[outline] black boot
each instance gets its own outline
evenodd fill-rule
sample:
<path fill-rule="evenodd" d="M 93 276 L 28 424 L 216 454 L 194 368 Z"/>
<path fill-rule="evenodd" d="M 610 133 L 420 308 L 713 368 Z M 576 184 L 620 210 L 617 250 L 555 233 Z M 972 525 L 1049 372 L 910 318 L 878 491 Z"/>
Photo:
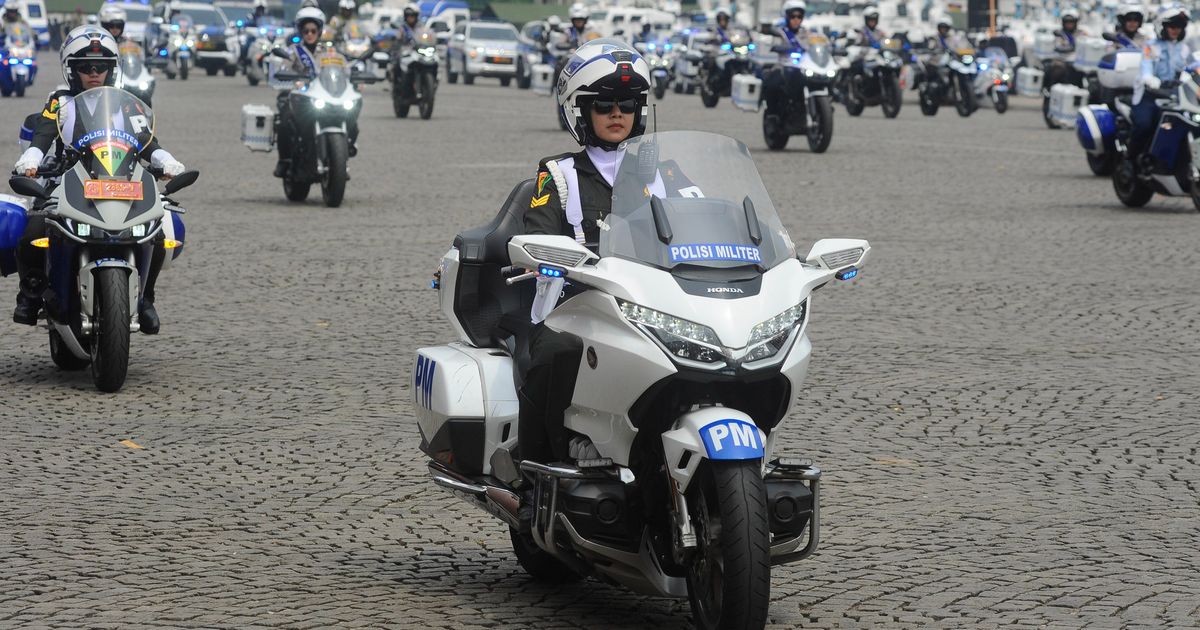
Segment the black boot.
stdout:
<path fill-rule="evenodd" d="M 160 329 L 160 321 L 154 306 L 156 281 L 167 253 L 161 246 L 156 244 L 139 308 L 138 317 L 140 332 L 149 335 L 157 334 Z"/>
<path fill-rule="evenodd" d="M 42 282 L 35 278 L 21 278 L 19 285 L 19 291 L 16 299 L 17 303 L 13 313 L 13 321 L 17 323 L 32 326 L 36 326 L 39 313 L 43 305 L 41 294 Z"/>

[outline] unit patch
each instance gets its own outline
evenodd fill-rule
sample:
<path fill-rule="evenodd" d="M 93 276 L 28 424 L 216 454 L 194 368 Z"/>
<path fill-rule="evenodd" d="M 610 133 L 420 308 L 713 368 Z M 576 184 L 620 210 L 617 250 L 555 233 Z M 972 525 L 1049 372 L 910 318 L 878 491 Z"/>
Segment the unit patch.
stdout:
<path fill-rule="evenodd" d="M 533 208 L 543 206 L 547 204 L 550 197 L 549 193 L 546 194 L 536 198 L 536 196 L 532 198 L 530 204 L 530 208 Z"/>

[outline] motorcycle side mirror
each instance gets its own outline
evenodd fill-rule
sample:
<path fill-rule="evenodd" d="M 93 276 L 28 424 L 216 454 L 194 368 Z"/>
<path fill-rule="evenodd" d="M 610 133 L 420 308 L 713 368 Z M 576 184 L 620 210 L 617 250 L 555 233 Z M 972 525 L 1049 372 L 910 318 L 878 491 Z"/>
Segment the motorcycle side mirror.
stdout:
<path fill-rule="evenodd" d="M 290 55 L 284 49 L 277 47 L 271 50 L 271 54 L 276 57 L 284 59 L 290 59 Z"/>
<path fill-rule="evenodd" d="M 19 195 L 24 196 L 34 197 L 38 199 L 45 200 L 49 198 L 49 194 L 42 185 L 32 178 L 21 175 L 15 175 L 9 179 L 10 188 Z"/>
<path fill-rule="evenodd" d="M 199 172 L 195 170 L 188 170 L 174 177 L 165 184 L 163 188 L 163 194 L 170 195 L 178 191 L 195 183 L 199 176 Z"/>
<path fill-rule="evenodd" d="M 1107 32 L 1105 32 L 1100 35 L 1104 40 L 1112 42 L 1117 42 L 1117 38 L 1115 34 Z"/>
<path fill-rule="evenodd" d="M 805 259 L 806 264 L 833 271 L 839 280 L 847 280 L 857 275 L 858 271 L 868 259 L 871 249 L 868 241 L 861 239 L 821 239 L 814 244 Z"/>

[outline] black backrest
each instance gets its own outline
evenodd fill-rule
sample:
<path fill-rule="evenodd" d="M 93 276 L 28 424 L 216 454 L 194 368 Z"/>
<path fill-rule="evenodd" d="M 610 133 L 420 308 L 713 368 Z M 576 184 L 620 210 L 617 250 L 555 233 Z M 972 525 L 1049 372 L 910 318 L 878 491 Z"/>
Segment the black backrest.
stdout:
<path fill-rule="evenodd" d="M 456 282 L 455 310 L 463 327 L 474 345 L 481 347 L 504 347 L 505 340 L 515 336 L 523 336 L 529 329 L 534 286 L 534 282 L 522 282 L 512 286 L 507 285 L 502 270 L 510 265 L 507 248 L 508 242 L 513 236 L 524 233 L 524 216 L 534 192 L 534 180 L 525 180 L 515 187 L 494 219 L 486 225 L 463 231 L 453 241 L 459 252 L 459 273 Z"/>

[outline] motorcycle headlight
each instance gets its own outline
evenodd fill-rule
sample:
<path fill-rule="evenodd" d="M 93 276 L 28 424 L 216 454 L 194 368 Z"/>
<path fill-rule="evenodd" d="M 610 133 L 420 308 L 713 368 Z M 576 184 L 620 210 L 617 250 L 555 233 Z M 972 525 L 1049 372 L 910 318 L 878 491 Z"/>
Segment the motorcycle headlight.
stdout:
<path fill-rule="evenodd" d="M 709 327 L 676 317 L 631 303 L 618 300 L 623 315 L 631 322 L 639 325 L 654 336 L 667 350 L 674 357 L 704 363 L 715 363 L 725 360 L 719 349 L 719 341 L 715 332 Z"/>
<path fill-rule="evenodd" d="M 325 100 L 321 99 L 314 99 L 313 106 L 317 109 L 324 109 L 327 104 Z"/>
<path fill-rule="evenodd" d="M 343 108 L 347 111 L 353 110 L 355 106 L 355 100 L 348 100 L 343 103 Z"/>
<path fill-rule="evenodd" d="M 751 332 L 749 343 L 750 348 L 743 360 L 746 363 L 753 363 L 776 355 L 786 344 L 794 328 L 803 326 L 806 314 L 807 300 L 775 316 L 756 325 Z"/>
<path fill-rule="evenodd" d="M 428 56 L 433 56 L 436 52 L 436 47 L 424 47 L 426 48 L 421 48 L 416 51 L 420 54 Z"/>
<path fill-rule="evenodd" d="M 147 81 L 143 81 L 138 84 L 139 90 L 147 90 L 149 87 L 149 82 Z"/>

